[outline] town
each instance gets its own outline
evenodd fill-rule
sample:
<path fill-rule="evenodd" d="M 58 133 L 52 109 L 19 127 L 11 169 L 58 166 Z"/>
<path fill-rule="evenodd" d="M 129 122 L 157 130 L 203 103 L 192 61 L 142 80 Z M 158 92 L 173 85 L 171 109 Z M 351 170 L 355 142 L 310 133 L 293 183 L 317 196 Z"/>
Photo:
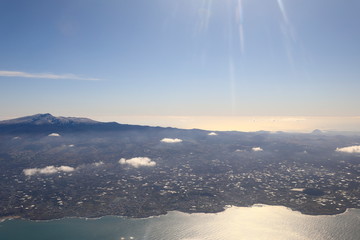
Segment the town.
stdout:
<path fill-rule="evenodd" d="M 0 213 L 2 217 L 11 216 L 40 220 L 68 217 L 88 217 L 93 218 L 108 215 L 115 215 L 141 218 L 163 214 L 174 210 L 191 213 L 196 212 L 212 213 L 221 211 L 230 206 L 251 206 L 255 204 L 282 205 L 305 214 L 318 215 L 343 213 L 347 208 L 360 208 L 360 155 L 337 151 L 337 149 L 360 141 L 360 136 L 341 136 L 306 134 L 291 134 L 260 132 L 254 133 L 220 132 L 213 134 L 200 130 L 183 131 L 163 131 L 144 134 L 137 132 L 114 134 L 60 134 L 56 136 L 35 136 L 24 135 L 20 137 L 5 135 L 1 137 L 0 157 L 1 171 Z M 162 137 L 168 136 L 179 137 L 177 141 L 161 142 Z"/>

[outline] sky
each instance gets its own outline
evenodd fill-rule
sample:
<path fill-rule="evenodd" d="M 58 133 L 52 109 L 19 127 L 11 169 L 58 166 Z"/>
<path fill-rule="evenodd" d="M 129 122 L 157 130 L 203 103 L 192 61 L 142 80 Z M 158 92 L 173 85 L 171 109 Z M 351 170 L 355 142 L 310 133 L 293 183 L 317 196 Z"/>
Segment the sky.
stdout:
<path fill-rule="evenodd" d="M 279 123 L 278 130 L 295 128 L 293 124 L 306 126 L 305 122 L 295 119 L 322 119 L 324 124 L 328 119 L 338 119 L 330 126 L 319 124 L 310 127 L 336 129 L 348 123 L 341 118 L 353 121 L 347 128 L 360 130 L 360 93 L 360 2 L 356 0 L 218 0 L 64 0 L 60 1 L 50 0 L 1 0 L 0 5 L 0 120 L 39 113 L 50 113 L 56 116 L 74 116 L 166 126 L 205 127 L 209 129 L 225 129 L 231 123 L 224 120 L 243 121 L 262 119 Z M 244 131 L 244 127 L 234 124 L 230 128 Z M 273 128 L 267 125 L 250 128 L 254 129 Z M 281 127 L 290 122 L 293 127 Z M 195 124 L 191 118 L 200 120 Z"/>

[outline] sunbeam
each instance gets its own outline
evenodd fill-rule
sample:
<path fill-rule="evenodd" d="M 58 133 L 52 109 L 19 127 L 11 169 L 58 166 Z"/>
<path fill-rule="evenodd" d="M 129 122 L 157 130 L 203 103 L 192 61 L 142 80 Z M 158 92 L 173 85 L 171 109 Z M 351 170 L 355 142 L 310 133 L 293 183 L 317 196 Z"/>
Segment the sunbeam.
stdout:
<path fill-rule="evenodd" d="M 228 8 L 228 56 L 229 86 L 230 90 L 231 108 L 231 113 L 234 114 L 236 113 L 236 107 L 237 109 L 236 102 L 236 64 L 235 66 L 236 53 L 234 56 L 234 16 L 236 16 L 236 12 L 232 12 L 233 5 L 229 3 Z"/>
<path fill-rule="evenodd" d="M 297 42 L 297 38 L 295 32 L 295 31 L 289 19 L 283 0 L 277 0 L 277 4 L 282 16 L 282 23 L 280 24 L 282 35 L 283 33 L 284 39 L 284 45 L 289 62 L 293 69 L 295 68 L 295 65 L 294 60 L 295 62 L 293 51 L 293 47 L 296 43 Z"/>
<path fill-rule="evenodd" d="M 209 25 L 212 13 L 212 0 L 203 0 L 199 9 L 199 16 L 200 18 L 197 25 L 197 33 L 202 33 L 207 32 Z"/>
<path fill-rule="evenodd" d="M 243 4 L 242 0 L 238 0 L 236 10 L 236 17 L 239 33 L 240 50 L 241 54 L 243 54 L 245 50 L 245 45 L 244 28 L 243 24 L 244 26 Z"/>
<path fill-rule="evenodd" d="M 282 0 L 277 0 L 277 3 L 282 15 L 284 22 L 288 25 L 289 25 L 289 21 L 288 18 L 287 13 Z"/>

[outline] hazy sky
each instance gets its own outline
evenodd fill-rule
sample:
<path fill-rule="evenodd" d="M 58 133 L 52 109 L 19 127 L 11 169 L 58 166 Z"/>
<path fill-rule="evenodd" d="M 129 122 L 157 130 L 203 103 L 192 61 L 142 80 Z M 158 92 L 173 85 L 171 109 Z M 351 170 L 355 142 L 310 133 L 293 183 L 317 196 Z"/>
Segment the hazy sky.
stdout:
<path fill-rule="evenodd" d="M 356 0 L 148 0 L 63 0 L 59 1 L 47 0 L 1 0 L 0 5 L 0 120 L 9 117 L 49 112 L 55 115 L 74 116 L 193 116 L 360 116 L 360 1 Z"/>

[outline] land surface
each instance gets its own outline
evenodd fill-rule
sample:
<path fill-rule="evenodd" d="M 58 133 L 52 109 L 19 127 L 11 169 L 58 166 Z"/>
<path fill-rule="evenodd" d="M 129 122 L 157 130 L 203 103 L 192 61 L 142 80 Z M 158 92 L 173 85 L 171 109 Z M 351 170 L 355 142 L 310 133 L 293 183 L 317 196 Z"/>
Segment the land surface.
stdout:
<path fill-rule="evenodd" d="M 348 208 L 360 208 L 360 155 L 356 153 L 347 153 L 336 151 L 336 149 L 360 144 L 360 135 L 325 134 L 318 131 L 307 134 L 256 132 L 251 133 L 237 132 L 219 132 L 209 135 L 209 131 L 123 125 L 115 123 L 100 123 L 86 119 L 68 118 L 57 118 L 46 113 L 18 119 L 0 122 L 0 217 L 15 216 L 30 219 L 50 219 L 66 217 L 98 217 L 108 215 L 116 215 L 134 217 L 145 217 L 163 214 L 169 211 L 176 210 L 184 212 L 221 212 L 227 205 L 242 206 L 250 206 L 258 203 L 270 205 L 282 205 L 306 214 L 318 215 L 342 213 Z M 120 158 L 131 159 L 135 157 L 148 158 L 157 164 L 135 167 L 129 164 L 120 164 Z M 183 141 L 173 143 L 161 142 L 163 138 L 180 139 Z M 49 166 L 53 166 L 51 171 L 39 171 Z"/>

